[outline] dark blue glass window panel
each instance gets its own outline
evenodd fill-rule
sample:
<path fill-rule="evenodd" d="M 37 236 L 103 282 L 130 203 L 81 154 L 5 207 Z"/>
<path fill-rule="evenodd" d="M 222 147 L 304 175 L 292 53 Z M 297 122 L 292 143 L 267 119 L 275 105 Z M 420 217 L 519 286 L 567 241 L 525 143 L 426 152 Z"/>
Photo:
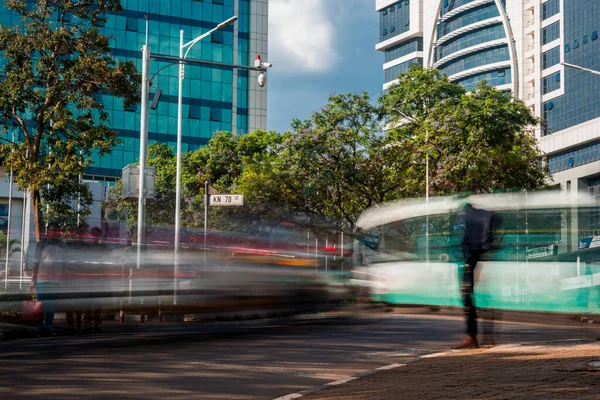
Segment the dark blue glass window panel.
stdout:
<path fill-rule="evenodd" d="M 550 92 L 555 90 L 560 89 L 560 73 L 556 73 L 558 74 L 553 74 L 542 78 L 542 90 L 543 94 L 546 94 Z"/>
<path fill-rule="evenodd" d="M 399 74 L 405 72 L 409 69 L 411 65 L 416 64 L 423 64 L 423 58 L 416 58 L 397 65 L 388 69 L 384 70 L 384 79 L 386 83 L 397 79 Z"/>
<path fill-rule="evenodd" d="M 210 114 L 210 120 L 213 121 L 222 121 L 222 109 L 218 108 L 212 108 Z"/>
<path fill-rule="evenodd" d="M 483 50 L 463 56 L 442 65 L 438 68 L 440 71 L 450 76 L 463 71 L 489 64 L 510 60 L 509 48 L 505 45 L 497 47 Z"/>
<path fill-rule="evenodd" d="M 423 50 L 423 38 L 416 38 L 392 47 L 385 51 L 385 62 L 388 62 L 415 52 Z"/>
<path fill-rule="evenodd" d="M 543 111 L 547 127 L 546 134 L 553 134 L 600 117 L 600 76 L 572 68 L 565 67 L 563 71 L 562 82 L 565 91 L 563 95 L 553 99 L 554 109 Z M 561 19 L 564 26 L 564 41 L 572 47 L 575 40 L 580 40 L 585 35 L 591 35 L 598 30 L 598 21 L 600 21 L 600 1 L 571 0 L 563 2 L 564 8 L 561 13 Z M 600 40 L 594 40 L 583 46 L 563 54 L 564 62 L 595 70 L 600 70 Z"/>
<path fill-rule="evenodd" d="M 392 37 L 408 31 L 410 26 L 410 7 L 404 6 L 395 8 L 397 4 L 399 7 L 402 3 L 396 3 L 379 12 L 380 20 L 380 41 L 386 40 Z M 394 30 L 393 30 L 389 27 L 394 27 Z M 395 13 L 391 11 L 395 9 Z"/>
<path fill-rule="evenodd" d="M 591 37 L 591 38 L 594 42 L 598 37 L 598 35 L 597 31 L 593 31 Z"/>
<path fill-rule="evenodd" d="M 138 20 L 136 19 L 131 18 L 127 18 L 126 23 L 126 30 L 128 31 L 137 32 L 138 30 Z"/>
<path fill-rule="evenodd" d="M 224 32 L 219 30 L 212 33 L 211 37 L 211 41 L 214 43 L 220 43 L 220 44 L 224 43 Z"/>
<path fill-rule="evenodd" d="M 481 21 L 499 16 L 499 12 L 495 3 L 490 3 L 464 12 L 456 16 L 454 16 L 443 22 L 438 25 L 438 39 L 456 30 L 468 25 Z"/>
<path fill-rule="evenodd" d="M 560 36 L 560 22 L 556 22 L 542 29 L 542 45 L 544 45 L 553 41 L 559 38 Z"/>
<path fill-rule="evenodd" d="M 440 14 L 442 16 L 449 12 L 466 4 L 473 2 L 475 0 L 444 0 Z"/>
<path fill-rule="evenodd" d="M 576 38 L 576 40 L 574 40 L 573 44 L 573 48 L 575 49 L 579 47 L 579 42 Z"/>
<path fill-rule="evenodd" d="M 584 35 L 582 39 L 582 42 L 584 45 L 588 43 L 588 36 L 586 35 Z"/>
<path fill-rule="evenodd" d="M 577 167 L 600 160 L 600 142 L 596 142 L 584 145 L 573 148 L 569 150 L 548 156 L 548 165 L 550 173 L 554 174 L 568 169 Z"/>
<path fill-rule="evenodd" d="M 510 68 L 498 70 L 475 75 L 455 81 L 459 84 L 464 87 L 467 91 L 475 89 L 478 83 L 484 80 L 490 85 L 494 86 L 498 86 L 512 83 L 511 82 L 511 72 Z"/>
<path fill-rule="evenodd" d="M 467 48 L 490 41 L 501 39 L 505 37 L 504 25 L 500 24 L 489 26 L 484 28 L 469 32 L 456 38 L 454 38 L 440 45 L 435 48 L 435 59 L 436 61 L 446 56 Z"/>
<path fill-rule="evenodd" d="M 189 109 L 189 113 L 188 117 L 190 118 L 197 119 L 201 119 L 201 107 L 199 106 L 190 106 Z"/>
<path fill-rule="evenodd" d="M 548 0 L 542 4 L 542 11 L 541 15 L 542 19 L 543 20 L 547 19 L 554 15 L 558 14 L 560 11 L 560 4 L 559 0 Z"/>
<path fill-rule="evenodd" d="M 546 69 L 554 65 L 557 65 L 560 61 L 560 47 L 558 46 L 554 48 L 547 51 L 543 53 L 542 58 L 542 69 Z"/>

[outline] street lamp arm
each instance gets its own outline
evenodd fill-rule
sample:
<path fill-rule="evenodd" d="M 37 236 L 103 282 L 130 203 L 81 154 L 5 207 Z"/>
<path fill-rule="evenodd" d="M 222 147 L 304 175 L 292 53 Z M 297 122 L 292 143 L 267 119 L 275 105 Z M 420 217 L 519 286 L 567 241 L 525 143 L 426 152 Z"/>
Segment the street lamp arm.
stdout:
<path fill-rule="evenodd" d="M 210 35 L 217 30 L 218 30 L 218 27 L 216 27 L 202 35 L 187 43 L 182 46 L 182 48 L 184 48 L 188 47 L 188 48 L 183 57 L 185 59 L 191 49 L 196 43 Z"/>
<path fill-rule="evenodd" d="M 600 71 L 590 69 L 569 63 L 561 62 L 562 65 L 573 68 L 585 71 L 598 75 L 600 75 Z"/>
<path fill-rule="evenodd" d="M 196 38 L 189 42 L 181 46 L 184 48 L 188 47 L 187 51 L 183 57 L 184 59 L 187 58 L 187 55 L 191 48 L 198 42 L 211 34 L 216 31 L 223 28 L 236 21 L 239 18 L 236 16 L 234 16 L 219 24 L 214 28 Z"/>

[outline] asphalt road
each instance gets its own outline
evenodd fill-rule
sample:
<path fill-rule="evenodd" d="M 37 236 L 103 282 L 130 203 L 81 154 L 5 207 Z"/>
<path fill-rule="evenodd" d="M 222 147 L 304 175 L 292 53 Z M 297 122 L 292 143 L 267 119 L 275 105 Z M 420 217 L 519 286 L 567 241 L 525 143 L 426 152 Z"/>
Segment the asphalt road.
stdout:
<path fill-rule="evenodd" d="M 168 398 L 221 399 L 271 399 L 333 381 L 389 364 L 407 362 L 420 355 L 448 349 L 462 338 L 463 322 L 459 317 L 428 315 L 412 315 L 372 310 L 349 316 L 333 315 L 310 317 L 285 322 L 255 322 L 248 324 L 198 324 L 176 325 L 155 329 L 150 325 L 140 332 L 8 341 L 0 344 L 0 399 L 41 399 L 56 398 L 67 399 L 163 399 Z M 500 323 L 495 325 L 495 338 L 498 343 L 590 338 L 600 336 L 597 325 L 565 327 L 517 323 Z"/>

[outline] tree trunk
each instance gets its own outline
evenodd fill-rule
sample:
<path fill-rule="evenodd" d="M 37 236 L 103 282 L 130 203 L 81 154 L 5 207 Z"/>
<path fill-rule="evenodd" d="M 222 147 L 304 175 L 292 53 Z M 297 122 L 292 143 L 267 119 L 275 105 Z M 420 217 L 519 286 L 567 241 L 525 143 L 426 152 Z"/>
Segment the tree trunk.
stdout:
<path fill-rule="evenodd" d="M 32 212 L 34 217 L 34 221 L 36 240 L 38 242 L 40 241 L 42 233 L 45 231 L 45 225 L 43 215 L 40 208 L 41 204 L 41 200 L 40 191 L 35 189 L 30 189 L 30 195 L 32 207 Z"/>

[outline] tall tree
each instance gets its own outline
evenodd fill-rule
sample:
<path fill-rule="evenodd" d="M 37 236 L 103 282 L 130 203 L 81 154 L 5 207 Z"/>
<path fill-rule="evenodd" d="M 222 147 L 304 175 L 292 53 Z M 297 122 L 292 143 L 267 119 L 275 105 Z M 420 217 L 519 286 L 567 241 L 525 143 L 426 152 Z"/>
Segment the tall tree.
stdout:
<path fill-rule="evenodd" d="M 379 119 L 377 107 L 372 104 L 367 93 L 331 96 L 327 104 L 305 121 L 295 121 L 292 126 L 293 130 L 280 159 L 281 166 L 278 171 L 283 175 L 286 188 L 291 194 L 290 201 L 297 210 L 304 209 L 309 213 L 333 219 L 342 222 L 352 230 L 361 211 L 371 206 L 397 197 L 405 187 L 405 170 L 409 167 L 404 154 L 408 149 L 394 146 L 394 140 L 385 132 Z"/>
<path fill-rule="evenodd" d="M 23 0 L 6 0 L 6 8 L 20 17 L 19 25 L 0 27 L 0 54 L 4 61 L 0 86 L 0 118 L 7 123 L 3 128 L 5 135 L 11 130 L 19 130 L 22 140 L 17 143 L 3 143 L 0 147 L 6 167 L 15 171 L 15 181 L 22 190 L 28 190 L 32 202 L 36 235 L 39 240 L 44 223 L 41 207 L 41 190 L 48 184 L 67 188 L 69 179 L 83 171 L 89 163 L 93 151 L 103 154 L 111 151 L 119 139 L 117 133 L 110 127 L 102 96 L 113 95 L 123 99 L 125 106 L 135 102 L 140 80 L 133 63 L 116 61 L 109 53 L 109 38 L 99 32 L 97 26 L 106 21 L 105 13 L 117 13 L 122 10 L 120 0 L 41 0 L 34 2 Z M 71 187 L 76 190 L 86 190 L 80 185 Z"/>
<path fill-rule="evenodd" d="M 406 171 L 414 193 L 420 196 L 425 190 L 426 159 L 429 154 L 430 193 L 434 195 L 452 194 L 463 192 L 479 193 L 500 190 L 531 190 L 545 187 L 549 177 L 548 170 L 542 164 L 542 155 L 531 130 L 539 122 L 522 102 L 506 92 L 501 92 L 482 81 L 475 90 L 467 93 L 460 85 L 450 82 L 447 77 L 436 70 L 429 70 L 413 65 L 407 72 L 399 75 L 398 82 L 380 97 L 381 110 L 396 147 L 412 149 L 406 155 L 411 165 Z"/>

